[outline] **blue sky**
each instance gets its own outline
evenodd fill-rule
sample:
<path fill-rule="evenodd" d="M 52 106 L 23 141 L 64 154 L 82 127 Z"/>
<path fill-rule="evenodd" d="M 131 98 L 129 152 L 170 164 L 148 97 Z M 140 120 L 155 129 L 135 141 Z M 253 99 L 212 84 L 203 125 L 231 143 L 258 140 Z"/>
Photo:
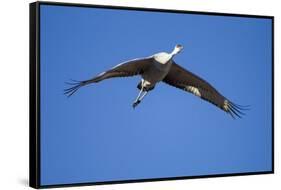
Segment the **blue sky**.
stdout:
<path fill-rule="evenodd" d="M 267 171 L 271 170 L 271 116 L 272 112 L 271 101 L 271 45 L 271 19 L 265 19 L 150 12 L 41 5 L 41 115 L 41 185 L 106 181 L 204 175 L 231 173 Z M 242 119 L 233 120 L 230 116 L 214 106 L 192 95 L 162 83 L 158 84 L 154 90 L 148 94 L 142 103 L 134 110 L 131 105 L 138 93 L 137 84 L 141 77 L 110 79 L 82 88 L 70 98 L 63 95 L 63 89 L 67 88 L 65 82 L 70 79 L 85 80 L 122 62 L 134 58 L 148 56 L 161 51 L 171 51 L 177 43 L 184 45 L 184 51 L 174 58 L 177 63 L 208 81 L 227 98 L 238 104 L 251 105 L 251 108 Z"/>

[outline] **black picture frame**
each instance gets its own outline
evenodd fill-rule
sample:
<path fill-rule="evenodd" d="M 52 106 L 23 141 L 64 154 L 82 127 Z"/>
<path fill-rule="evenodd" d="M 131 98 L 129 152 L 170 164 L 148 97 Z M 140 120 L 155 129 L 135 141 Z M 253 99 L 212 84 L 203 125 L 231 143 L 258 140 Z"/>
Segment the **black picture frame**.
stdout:
<path fill-rule="evenodd" d="M 39 2 L 29 3 L 29 37 L 30 41 L 29 52 L 30 65 L 29 96 L 29 124 L 30 122 L 29 131 L 29 183 L 30 187 L 37 188 L 65 187 L 76 186 L 107 184 L 131 183 L 140 182 L 146 182 L 170 180 L 177 180 L 199 178 L 221 177 L 264 174 L 274 174 L 274 16 L 253 15 L 225 13 L 192 11 L 180 10 L 172 10 L 149 8 L 142 8 L 117 6 L 82 4 L 69 3 L 47 2 Z M 192 176 L 187 176 L 163 178 L 144 179 L 134 180 L 110 181 L 103 182 L 83 183 L 62 184 L 56 185 L 41 185 L 40 182 L 40 71 L 40 5 L 72 6 L 73 7 L 85 7 L 100 8 L 124 10 L 146 11 L 157 12 L 166 12 L 175 13 L 205 15 L 228 16 L 236 17 L 257 18 L 264 18 L 272 20 L 272 94 L 272 145 L 272 158 L 271 162 L 272 166 L 272 171 L 239 173 L 221 174 L 210 175 Z"/>

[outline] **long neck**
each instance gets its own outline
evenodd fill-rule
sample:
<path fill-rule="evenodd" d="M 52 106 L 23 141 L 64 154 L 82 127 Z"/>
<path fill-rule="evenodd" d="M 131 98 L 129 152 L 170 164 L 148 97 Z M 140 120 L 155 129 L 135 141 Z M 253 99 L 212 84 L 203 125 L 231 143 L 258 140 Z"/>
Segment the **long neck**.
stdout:
<path fill-rule="evenodd" d="M 171 53 L 172 56 L 176 55 L 178 52 L 179 51 L 175 48 Z"/>

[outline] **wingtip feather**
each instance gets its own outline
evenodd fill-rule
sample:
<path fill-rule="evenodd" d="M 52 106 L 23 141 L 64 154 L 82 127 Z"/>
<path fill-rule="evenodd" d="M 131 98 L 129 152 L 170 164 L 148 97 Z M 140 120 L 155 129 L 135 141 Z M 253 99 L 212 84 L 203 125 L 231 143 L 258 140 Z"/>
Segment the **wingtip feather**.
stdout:
<path fill-rule="evenodd" d="M 227 100 L 225 100 L 224 103 L 223 109 L 232 116 L 232 118 L 236 119 L 237 117 L 239 118 L 243 118 L 241 117 L 247 115 L 243 112 L 249 110 L 250 110 L 250 105 L 245 105 L 247 106 L 241 105 L 239 105 Z"/>

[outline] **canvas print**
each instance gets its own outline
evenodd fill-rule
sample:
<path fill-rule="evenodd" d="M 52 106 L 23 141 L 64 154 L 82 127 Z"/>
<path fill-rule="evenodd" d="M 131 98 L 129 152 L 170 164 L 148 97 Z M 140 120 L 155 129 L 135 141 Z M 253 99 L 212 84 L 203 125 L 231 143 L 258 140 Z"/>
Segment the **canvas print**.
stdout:
<path fill-rule="evenodd" d="M 40 5 L 40 164 L 40 186 L 92 183 L 171 179 L 206 176 L 269 173 L 273 171 L 273 93 L 273 48 L 273 20 L 269 17 L 205 14 L 186 12 L 136 10 L 123 8 L 72 6 L 45 3 Z"/>

